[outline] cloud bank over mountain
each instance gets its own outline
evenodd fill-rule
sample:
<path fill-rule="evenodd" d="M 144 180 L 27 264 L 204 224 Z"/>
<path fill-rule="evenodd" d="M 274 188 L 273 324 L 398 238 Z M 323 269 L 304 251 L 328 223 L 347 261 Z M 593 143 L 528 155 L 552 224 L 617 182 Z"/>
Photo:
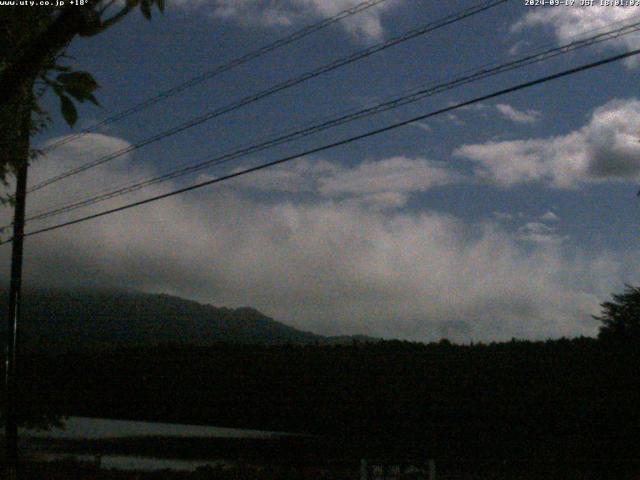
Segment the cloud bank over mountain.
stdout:
<path fill-rule="evenodd" d="M 181 196 L 28 239 L 25 283 L 42 286 L 113 286 L 175 294 L 217 305 L 236 306 L 250 305 L 290 325 L 323 334 L 365 334 L 427 341 L 446 336 L 457 341 L 552 337 L 595 333 L 597 325 L 590 317 L 610 292 L 638 263 L 638 251 L 587 253 L 558 239 L 557 226 L 543 227 L 544 222 L 558 223 L 558 219 L 541 219 L 516 232 L 497 221 L 483 218 L 473 223 L 432 209 L 380 208 L 380 195 L 398 193 L 398 206 L 412 193 L 447 184 L 457 175 L 426 159 L 397 157 L 365 162 L 348 167 L 319 159 L 309 159 Z M 70 199 L 154 173 L 151 166 L 128 159 L 110 164 L 80 184 L 75 178 L 32 194 L 30 212 L 56 206 L 62 198 Z M 33 183 L 64 170 L 92 156 L 119 148 L 127 142 L 114 137 L 92 134 L 60 148 L 34 166 Z M 172 190 L 176 185 L 168 182 L 105 204 L 111 206 Z M 84 213 L 105 209 L 104 204 L 90 207 Z M 9 248 L 0 252 L 7 265 Z"/>

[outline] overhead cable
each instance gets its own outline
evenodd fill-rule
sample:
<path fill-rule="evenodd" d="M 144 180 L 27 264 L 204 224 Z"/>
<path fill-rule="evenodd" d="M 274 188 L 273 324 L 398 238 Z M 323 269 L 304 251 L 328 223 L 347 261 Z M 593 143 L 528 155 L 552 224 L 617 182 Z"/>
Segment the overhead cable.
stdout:
<path fill-rule="evenodd" d="M 572 75 L 634 56 L 640 54 L 640 49 L 635 49 L 628 52 L 608 57 L 604 59 L 586 64 L 557 73 L 526 82 L 469 100 L 421 115 L 358 135 L 327 144 L 256 166 L 215 178 L 197 183 L 193 185 L 110 209 L 26 233 L 24 237 L 32 236 L 56 230 L 137 207 L 171 197 L 182 194 L 278 165 L 313 154 L 328 150 L 378 135 L 420 121 L 501 96 Z M 11 238 L 0 243 L 0 245 L 11 243 Z"/>

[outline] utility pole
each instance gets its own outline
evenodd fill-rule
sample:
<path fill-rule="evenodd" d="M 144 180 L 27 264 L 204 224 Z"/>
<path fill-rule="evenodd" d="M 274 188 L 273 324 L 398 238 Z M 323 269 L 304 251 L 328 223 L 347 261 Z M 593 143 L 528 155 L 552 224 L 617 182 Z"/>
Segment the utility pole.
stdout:
<path fill-rule="evenodd" d="M 7 337 L 5 367 L 5 403 L 4 407 L 5 433 L 5 479 L 10 480 L 16 480 L 18 467 L 18 371 L 18 327 L 20 318 L 21 302 L 24 231 L 27 190 L 27 176 L 30 154 L 31 114 L 33 82 L 27 82 L 24 88 L 24 95 L 15 109 L 17 122 L 16 147 L 11 153 L 16 159 L 13 164 L 16 181 L 14 200 L 14 210 L 11 263 L 9 295 L 6 314 L 7 328 Z"/>
<path fill-rule="evenodd" d="M 17 361 L 18 339 L 18 325 L 20 317 L 24 234 L 28 161 L 24 161 L 17 167 L 12 246 L 10 287 L 7 314 L 7 339 L 5 373 L 5 404 L 6 480 L 13 480 L 17 478 L 18 453 L 17 404 Z"/>

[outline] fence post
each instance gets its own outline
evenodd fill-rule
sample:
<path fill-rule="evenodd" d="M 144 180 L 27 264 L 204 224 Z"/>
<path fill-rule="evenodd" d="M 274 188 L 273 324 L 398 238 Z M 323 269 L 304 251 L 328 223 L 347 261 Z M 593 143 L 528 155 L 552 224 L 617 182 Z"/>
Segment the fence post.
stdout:
<path fill-rule="evenodd" d="M 367 460 L 365 459 L 361 459 L 360 466 L 360 480 L 368 480 L 368 471 Z"/>
<path fill-rule="evenodd" d="M 429 475 L 429 480 L 436 480 L 436 471 L 435 460 L 433 459 L 429 459 L 428 461 Z"/>

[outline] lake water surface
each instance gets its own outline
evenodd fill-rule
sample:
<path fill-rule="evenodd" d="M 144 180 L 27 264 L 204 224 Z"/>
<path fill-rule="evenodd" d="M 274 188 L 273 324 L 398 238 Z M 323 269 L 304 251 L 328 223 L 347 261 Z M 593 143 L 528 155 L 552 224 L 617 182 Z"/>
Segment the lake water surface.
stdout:
<path fill-rule="evenodd" d="M 65 428 L 56 428 L 46 432 L 21 430 L 21 438 L 34 437 L 40 440 L 50 439 L 55 440 L 85 440 L 114 439 L 132 437 L 160 437 L 205 438 L 235 438 L 266 439 L 290 434 L 278 432 L 226 428 L 207 426 L 115 420 L 81 417 L 69 417 L 65 422 Z M 132 470 L 160 470 L 164 469 L 181 470 L 194 470 L 200 466 L 208 465 L 213 466 L 228 463 L 220 459 L 196 460 L 181 460 L 130 455 L 104 455 L 100 457 L 101 467 L 109 469 Z M 88 462 L 94 462 L 96 457 L 92 455 L 71 455 L 67 452 L 40 452 L 36 451 L 31 453 L 43 460 L 55 460 L 71 456 L 79 461 Z"/>
<path fill-rule="evenodd" d="M 237 429 L 195 425 L 116 420 L 81 417 L 67 417 L 64 429 L 55 428 L 47 432 L 36 432 L 26 431 L 22 433 L 41 438 L 68 439 L 94 439 L 148 436 L 195 437 L 242 438 L 270 438 L 274 436 L 289 435 L 285 433 L 255 430 Z"/>

